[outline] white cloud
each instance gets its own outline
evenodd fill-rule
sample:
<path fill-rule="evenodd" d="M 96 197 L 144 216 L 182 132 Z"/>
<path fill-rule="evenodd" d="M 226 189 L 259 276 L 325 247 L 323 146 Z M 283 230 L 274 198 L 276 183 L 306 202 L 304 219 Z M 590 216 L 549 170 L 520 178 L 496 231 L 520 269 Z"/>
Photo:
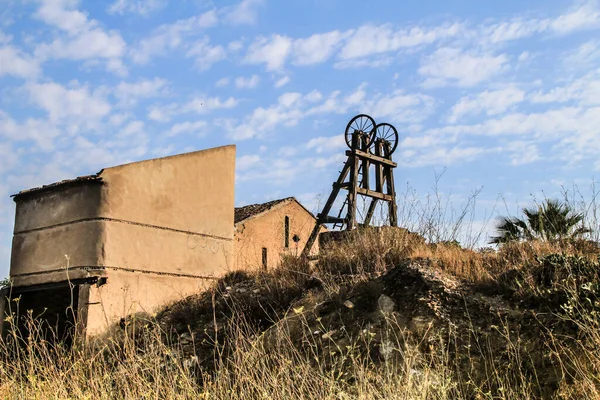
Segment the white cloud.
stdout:
<path fill-rule="evenodd" d="M 30 140 L 36 143 L 38 149 L 45 151 L 51 151 L 54 147 L 54 139 L 58 137 L 61 133 L 54 124 L 46 120 L 29 118 L 20 123 L 14 120 L 7 114 L 0 110 L 0 136 L 12 141 L 23 141 Z M 7 163 L 10 162 L 11 157 L 7 157 Z"/>
<path fill-rule="evenodd" d="M 249 168 L 257 164 L 261 161 L 261 157 L 258 155 L 245 155 L 238 157 L 236 161 L 236 168 L 242 170 Z"/>
<path fill-rule="evenodd" d="M 600 41 L 596 40 L 591 40 L 582 44 L 577 48 L 568 52 L 564 58 L 564 64 L 567 70 L 589 68 L 598 65 L 600 61 Z"/>
<path fill-rule="evenodd" d="M 258 180 L 282 186 L 286 185 L 291 185 L 299 174 L 306 174 L 306 171 L 318 172 L 329 167 L 333 164 L 341 163 L 346 157 L 342 154 L 333 157 L 309 157 L 291 160 L 288 158 L 279 158 L 254 160 L 246 169 L 238 168 L 236 176 L 236 180 L 240 182 Z"/>
<path fill-rule="evenodd" d="M 123 15 L 128 13 L 137 14 L 144 16 L 148 15 L 163 8 L 166 4 L 164 0 L 117 0 L 106 9 L 109 14 L 118 14 Z"/>
<path fill-rule="evenodd" d="M 457 48 L 440 48 L 431 55 L 425 58 L 418 70 L 419 74 L 425 77 L 424 86 L 429 87 L 437 87 L 452 84 L 459 86 L 473 86 L 486 81 L 492 77 L 497 75 L 504 71 L 507 67 L 508 57 L 504 54 L 495 56 L 490 54 L 467 53 Z"/>
<path fill-rule="evenodd" d="M 539 19 L 534 18 L 530 19 L 518 18 L 489 25 L 483 25 L 479 27 L 479 37 L 482 42 L 498 43 L 520 39 L 544 32 L 559 34 L 568 34 L 576 31 L 600 27 L 600 13 L 597 8 L 594 1 L 589 1 L 572 10 L 553 18 Z"/>
<path fill-rule="evenodd" d="M 275 82 L 274 87 L 277 88 L 283 87 L 285 85 L 290 82 L 291 78 L 290 80 L 289 76 L 285 76 L 280 78 Z"/>
<path fill-rule="evenodd" d="M 230 81 L 230 78 L 226 77 L 219 79 L 215 84 L 216 87 L 223 87 L 228 85 Z"/>
<path fill-rule="evenodd" d="M 243 77 L 237 77 L 235 80 L 235 84 L 236 88 L 249 89 L 255 88 L 259 83 L 260 79 L 257 75 L 251 75 L 253 76 L 247 78 Z"/>
<path fill-rule="evenodd" d="M 168 137 L 172 137 L 183 133 L 186 134 L 195 133 L 199 136 L 204 136 L 205 132 L 204 128 L 206 128 L 207 124 L 205 121 L 197 121 L 193 122 L 187 121 L 186 122 L 174 124 L 169 130 L 167 134 Z"/>
<path fill-rule="evenodd" d="M 585 106 L 600 105 L 600 68 L 580 78 L 574 80 L 566 85 L 557 87 L 545 92 L 541 91 L 534 93 L 530 96 L 530 101 L 535 104 L 546 103 L 562 103 L 576 100 L 578 104 Z"/>
<path fill-rule="evenodd" d="M 136 121 L 132 121 L 127 124 L 124 128 L 120 130 L 119 134 L 120 136 L 129 137 L 144 133 L 145 124 L 143 121 L 137 120 Z"/>
<path fill-rule="evenodd" d="M 243 0 L 235 6 L 225 8 L 221 11 L 224 15 L 225 22 L 234 25 L 252 25 L 256 23 L 258 14 L 258 9 L 265 4 L 265 0 Z"/>
<path fill-rule="evenodd" d="M 503 113 L 514 105 L 524 101 L 525 97 L 525 92 L 515 87 L 510 87 L 491 91 L 487 90 L 479 94 L 462 97 L 457 104 L 452 107 L 449 122 L 454 123 L 466 115 L 476 115 L 484 111 L 488 115 L 495 115 Z"/>
<path fill-rule="evenodd" d="M 549 25 L 551 30 L 558 33 L 563 34 L 571 33 L 571 32 L 584 29 L 599 27 L 600 25 L 600 11 L 597 9 L 595 1 L 588 1 L 579 7 L 568 13 L 560 16 L 551 21 Z"/>
<path fill-rule="evenodd" d="M 38 44 L 35 49 L 35 56 L 43 60 L 50 58 L 55 59 L 85 60 L 97 58 L 118 59 L 125 53 L 126 43 L 117 31 L 104 31 L 96 20 L 90 20 L 85 13 L 75 9 L 79 2 L 72 0 L 43 0 L 35 16 L 46 23 L 63 31 L 66 35 L 56 38 L 51 42 Z"/>
<path fill-rule="evenodd" d="M 93 29 L 82 33 L 74 37 L 56 39 L 50 43 L 43 43 L 37 46 L 35 50 L 36 56 L 42 59 L 46 59 L 50 58 L 59 59 L 82 60 L 96 58 L 119 58 L 125 53 L 126 45 L 120 34 L 114 31 L 106 32 L 100 29 Z"/>
<path fill-rule="evenodd" d="M 338 134 L 334 136 L 328 137 L 317 137 L 310 140 L 309 141 L 306 146 L 307 149 L 314 149 L 318 153 L 329 151 L 334 151 L 344 147 L 346 144 L 343 136 Z"/>
<path fill-rule="evenodd" d="M 36 11 L 35 16 L 45 22 L 71 34 L 80 33 L 90 27 L 90 23 L 85 13 L 74 9 L 78 2 L 73 0 L 41 0 L 39 9 Z"/>
<path fill-rule="evenodd" d="M 133 83 L 122 82 L 117 85 L 114 90 L 115 96 L 118 100 L 120 105 L 130 107 L 135 105 L 139 99 L 150 98 L 163 94 L 167 84 L 166 80 L 157 77 L 151 80 L 143 80 Z"/>
<path fill-rule="evenodd" d="M 11 46 L 0 46 L 0 76 L 8 75 L 23 78 L 31 78 L 37 76 L 40 72 L 40 67 L 37 61 L 21 52 L 21 51 Z"/>
<path fill-rule="evenodd" d="M 440 147 L 428 148 L 423 152 L 416 152 L 406 150 L 402 152 L 400 157 L 396 157 L 404 167 L 414 167 L 412 168 L 434 165 L 439 165 L 448 166 L 453 164 L 470 162 L 486 154 L 492 153 L 500 151 L 500 148 L 466 147 L 462 147 L 456 146 L 451 148 L 444 148 Z"/>
<path fill-rule="evenodd" d="M 298 39 L 294 41 L 293 48 L 293 63 L 297 65 L 310 65 L 324 62 L 330 58 L 334 51 L 336 51 L 341 45 L 344 39 L 348 37 L 351 32 L 347 32 L 343 33 L 338 31 L 334 31 L 322 34 L 315 34 L 305 39 Z"/>
<path fill-rule="evenodd" d="M 447 24 L 437 27 L 425 28 L 416 26 L 395 30 L 390 24 L 378 25 L 364 25 L 358 28 L 352 35 L 342 49 L 339 56 L 343 60 L 367 57 L 375 55 L 399 50 L 402 48 L 414 47 L 433 43 L 437 41 L 458 36 L 464 31 L 464 25 L 457 23 L 452 24 Z"/>
<path fill-rule="evenodd" d="M 30 83 L 26 84 L 25 88 L 28 92 L 30 101 L 47 112 L 51 121 L 57 121 L 72 117 L 84 120 L 95 120 L 105 116 L 111 111 L 111 105 L 102 95 L 89 91 L 88 87 L 75 84 L 68 88 L 53 82 L 48 83 Z"/>
<path fill-rule="evenodd" d="M 540 160 L 541 158 L 538 146 L 530 141 L 516 140 L 509 143 L 506 148 L 510 152 L 510 157 L 511 165 L 515 166 L 529 164 Z"/>
<path fill-rule="evenodd" d="M 499 43 L 507 41 L 515 40 L 533 35 L 543 29 L 542 23 L 537 20 L 514 19 L 510 21 L 505 21 L 490 25 L 484 25 L 479 28 L 481 33 L 480 37 L 482 42 Z"/>
<path fill-rule="evenodd" d="M 126 77 L 128 74 L 128 70 L 121 59 L 109 59 L 106 64 L 106 70 L 120 77 Z"/>
<path fill-rule="evenodd" d="M 393 63 L 394 59 L 391 57 L 383 55 L 384 56 L 377 56 L 336 61 L 333 67 L 339 69 L 358 68 L 384 68 L 389 66 Z"/>
<path fill-rule="evenodd" d="M 16 165 L 19 159 L 13 147 L 10 143 L 2 142 L 4 143 L 0 143 L 0 156 L 3 161 L 0 165 L 0 173 L 4 173 L 9 170 L 12 166 Z M 6 194 L 6 187 L 0 184 L 0 198 L 4 198 Z M 3 135 L 3 125 L 2 127 L 4 121 L 0 118 L 0 135 Z"/>
<path fill-rule="evenodd" d="M 555 158 L 572 162 L 576 162 L 588 157 L 596 157 L 600 150 L 600 143 L 597 139 L 600 135 L 600 107 L 583 108 L 577 107 L 566 107 L 562 108 L 530 113 L 517 113 L 509 114 L 499 118 L 489 119 L 481 123 L 473 125 L 457 125 L 427 130 L 427 134 L 436 137 L 454 136 L 459 135 L 463 138 L 467 135 L 501 138 L 513 137 L 517 140 L 524 141 L 531 144 L 554 143 Z"/>
<path fill-rule="evenodd" d="M 243 140 L 258 137 L 262 137 L 279 128 L 295 126 L 303 119 L 319 115 L 340 114 L 355 110 L 370 113 L 377 116 L 390 118 L 392 122 L 420 121 L 430 114 L 435 103 L 431 97 L 419 94 L 407 94 L 401 91 L 396 91 L 390 94 L 373 93 L 369 94 L 365 91 L 365 85 L 361 85 L 355 90 L 342 97 L 340 91 L 333 91 L 326 97 L 316 90 L 303 94 L 295 92 L 286 92 L 279 97 L 276 103 L 268 107 L 258 107 L 240 123 L 232 120 L 219 120 L 219 125 L 229 132 L 229 137 L 235 140 Z"/>
<path fill-rule="evenodd" d="M 226 51 L 221 45 L 211 46 L 209 42 L 209 39 L 206 35 L 205 37 L 195 42 L 186 53 L 186 57 L 191 57 L 195 59 L 195 65 L 202 71 L 210 69 L 212 65 L 226 58 Z"/>
<path fill-rule="evenodd" d="M 433 97 L 421 94 L 408 94 L 401 90 L 397 90 L 388 95 L 375 94 L 370 100 L 365 103 L 365 109 L 373 115 L 390 118 L 390 122 L 415 123 L 420 122 L 427 118 L 433 112 L 435 105 L 435 101 Z M 361 102 L 356 105 L 361 105 Z"/>
<path fill-rule="evenodd" d="M 190 36 L 196 35 L 211 27 L 217 25 L 218 21 L 216 10 L 212 10 L 199 15 L 184 19 L 178 20 L 171 24 L 164 24 L 159 27 L 147 38 L 140 41 L 136 47 L 131 52 L 131 56 L 134 62 L 140 64 L 146 64 L 153 56 L 164 55 L 169 50 L 176 49 L 185 45 L 185 40 Z"/>
<path fill-rule="evenodd" d="M 292 41 L 290 38 L 276 34 L 268 38 L 266 37 L 260 37 L 251 44 L 244 59 L 245 62 L 251 64 L 266 64 L 267 70 L 271 71 L 276 70 L 280 70 L 284 67 L 285 63 L 291 52 L 292 46 Z"/>
<path fill-rule="evenodd" d="M 294 65 L 310 65 L 324 62 L 333 57 L 337 57 L 335 68 L 383 67 L 390 65 L 396 57 L 395 53 L 405 49 L 412 52 L 419 51 L 428 45 L 467 44 L 482 44 L 486 46 L 523 38 L 543 33 L 566 34 L 580 30 L 600 27 L 600 11 L 590 2 L 580 7 L 554 18 L 540 19 L 527 19 L 522 17 L 496 22 L 487 21 L 481 25 L 473 26 L 466 22 L 451 22 L 433 26 L 396 27 L 391 24 L 366 24 L 354 29 L 343 31 L 335 30 L 317 34 L 304 38 L 292 38 L 278 34 L 257 38 L 250 46 L 245 58 L 246 62 L 252 64 L 266 64 L 267 70 L 274 71 L 281 70 L 290 59 Z M 460 59 L 454 59 L 456 50 L 441 48 L 433 55 L 444 58 L 440 61 L 452 61 L 454 65 L 461 62 L 466 62 L 468 67 L 476 69 L 476 76 L 472 79 L 455 79 L 463 86 L 471 85 L 470 81 L 478 81 L 486 76 L 484 71 L 488 68 L 496 69 L 507 62 L 504 55 L 496 56 L 485 54 L 478 55 L 469 53 L 461 54 Z M 430 84 L 441 84 L 440 80 L 430 80 Z M 450 60 L 445 60 L 450 56 L 454 57 Z"/>

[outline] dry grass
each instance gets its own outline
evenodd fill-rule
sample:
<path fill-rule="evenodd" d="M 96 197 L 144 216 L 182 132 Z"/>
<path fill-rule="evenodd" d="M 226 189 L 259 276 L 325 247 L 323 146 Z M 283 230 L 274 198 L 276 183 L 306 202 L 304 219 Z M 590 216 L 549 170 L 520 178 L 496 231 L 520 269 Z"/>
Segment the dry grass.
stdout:
<path fill-rule="evenodd" d="M 312 270 L 304 260 L 288 260 L 274 272 L 258 274 L 238 273 L 226 277 L 208 293 L 170 307 L 167 319 L 131 319 L 136 326 L 83 345 L 76 337 L 72 348 L 43 340 L 39 321 L 29 320 L 31 336 L 23 338 L 11 323 L 8 336 L 0 344 L 0 392 L 3 398 L 96 398 L 325 399 L 492 399 L 564 398 L 597 399 L 600 395 L 600 285 L 597 270 L 598 249 L 586 242 L 522 243 L 504 246 L 500 251 L 465 249 L 452 242 L 430 244 L 405 230 L 384 228 L 354 232 L 350 237 L 323 249 L 320 262 Z M 516 304 L 534 298 L 538 307 L 530 312 L 527 327 L 512 317 L 489 316 L 496 325 L 480 327 L 475 315 L 468 315 L 468 329 L 436 325 L 415 329 L 399 315 L 368 313 L 377 323 L 360 325 L 358 311 L 346 310 L 335 330 L 312 310 L 344 292 L 373 282 L 376 278 L 412 260 L 427 260 L 432 269 L 462 279 L 468 284 L 488 284 L 504 288 L 510 284 L 529 284 L 511 292 Z M 191 355 L 178 334 L 173 336 L 172 326 L 192 321 L 211 330 L 213 321 L 220 338 L 203 344 L 212 351 L 204 354 L 199 347 Z M 250 285 L 261 288 L 261 301 L 241 295 L 216 304 L 213 298 L 231 285 Z M 513 270 L 521 271 L 517 280 L 508 277 Z M 546 315 L 541 307 L 553 306 L 551 315 Z"/>

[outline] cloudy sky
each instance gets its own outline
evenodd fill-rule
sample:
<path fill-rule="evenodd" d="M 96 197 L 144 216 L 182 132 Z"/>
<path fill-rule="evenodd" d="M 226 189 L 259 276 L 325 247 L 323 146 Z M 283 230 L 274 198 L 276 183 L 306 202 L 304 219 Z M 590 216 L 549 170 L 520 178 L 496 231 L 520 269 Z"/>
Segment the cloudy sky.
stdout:
<path fill-rule="evenodd" d="M 154 0 L 79 1 L 75 0 L 0 0 L 0 277 L 7 274 L 15 207 L 9 195 L 26 188 L 97 171 L 102 167 L 232 143 L 238 146 L 236 205 L 295 195 L 314 210 L 321 196 L 327 196 L 343 161 L 345 123 L 356 113 L 370 113 L 377 121 L 395 124 L 402 138 L 394 157 L 399 164 L 395 177 L 398 190 L 424 202 L 440 174 L 437 191 L 459 205 L 478 189 L 476 224 L 494 212 L 513 211 L 540 195 L 555 195 L 563 187 L 589 187 L 600 168 L 600 5 L 597 1 L 520 0 L 494 1 L 468 0 L 375 1 L 333 0 L 184 0 L 177 2 Z"/>

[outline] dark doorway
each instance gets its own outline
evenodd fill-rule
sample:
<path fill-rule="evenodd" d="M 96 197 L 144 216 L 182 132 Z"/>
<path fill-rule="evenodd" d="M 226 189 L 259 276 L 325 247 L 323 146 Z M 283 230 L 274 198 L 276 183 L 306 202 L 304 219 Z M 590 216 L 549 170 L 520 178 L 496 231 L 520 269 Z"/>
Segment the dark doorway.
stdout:
<path fill-rule="evenodd" d="M 289 216 L 285 216 L 284 223 L 284 246 L 286 249 L 289 248 L 290 243 L 289 239 L 290 233 L 290 220 Z"/>
<path fill-rule="evenodd" d="M 25 342 L 30 335 L 35 340 L 44 340 L 55 343 L 60 342 L 70 346 L 75 333 L 79 304 L 80 285 L 66 282 L 56 284 L 14 288 L 9 295 L 5 304 L 5 313 L 12 316 L 12 327 L 5 321 L 2 331 L 5 336 L 14 328 L 18 329 L 18 336 Z"/>
<path fill-rule="evenodd" d="M 268 257 L 267 248 L 262 248 L 262 261 L 263 269 L 267 269 L 268 263 Z"/>

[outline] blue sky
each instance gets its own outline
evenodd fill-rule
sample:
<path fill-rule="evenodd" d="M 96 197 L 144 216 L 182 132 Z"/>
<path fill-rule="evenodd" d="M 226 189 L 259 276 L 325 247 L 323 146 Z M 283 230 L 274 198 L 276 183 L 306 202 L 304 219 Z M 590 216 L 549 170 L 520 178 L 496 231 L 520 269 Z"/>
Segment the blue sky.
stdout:
<path fill-rule="evenodd" d="M 106 2 L 67 0 L 0 1 L 0 277 L 7 274 L 15 206 L 8 195 L 26 188 L 97 171 L 102 167 L 232 143 L 238 146 L 236 205 L 295 195 L 314 211 L 320 195 L 326 197 L 343 161 L 343 129 L 354 113 L 369 113 L 379 122 L 390 122 L 398 128 L 402 139 L 395 155 L 398 194 L 425 203 L 440 173 L 438 192 L 460 208 L 474 191 L 480 189 L 473 223 L 481 227 L 494 212 L 513 212 L 543 195 L 554 196 L 576 184 L 585 193 L 600 169 L 600 4 L 595 1 L 525 1 L 425 0 L 421 1 L 273 0 L 212 1 L 120 0 Z"/>

